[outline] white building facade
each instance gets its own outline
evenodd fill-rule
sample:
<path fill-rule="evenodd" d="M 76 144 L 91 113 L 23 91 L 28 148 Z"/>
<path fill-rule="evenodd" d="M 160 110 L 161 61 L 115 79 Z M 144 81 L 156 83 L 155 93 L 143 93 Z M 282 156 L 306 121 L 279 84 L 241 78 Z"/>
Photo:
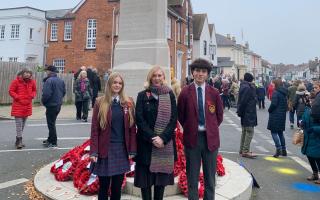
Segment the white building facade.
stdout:
<path fill-rule="evenodd" d="M 217 65 L 216 52 L 214 45 L 216 46 L 216 41 L 215 36 L 211 38 L 211 34 L 209 29 L 209 25 L 208 21 L 207 14 L 194 14 L 193 17 L 193 59 L 202 58 L 207 60 L 211 62 L 216 66 Z"/>
<path fill-rule="evenodd" d="M 29 7 L 21 7 L 17 8 L 0 9 L 0 61 L 19 62 L 24 62 L 37 63 L 43 66 L 45 57 L 44 48 L 45 50 L 46 32 L 47 29 L 46 24 L 45 11 L 40 10 Z"/>

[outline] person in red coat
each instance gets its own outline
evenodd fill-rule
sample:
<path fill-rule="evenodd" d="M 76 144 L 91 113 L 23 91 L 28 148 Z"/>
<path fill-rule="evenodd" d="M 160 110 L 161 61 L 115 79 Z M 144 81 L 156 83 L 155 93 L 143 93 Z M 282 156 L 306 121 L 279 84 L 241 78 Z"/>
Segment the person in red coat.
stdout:
<path fill-rule="evenodd" d="M 273 83 L 271 82 L 268 87 L 267 93 L 268 97 L 268 98 L 271 102 L 273 92 L 275 88 Z"/>
<path fill-rule="evenodd" d="M 219 131 L 219 127 L 223 120 L 223 105 L 218 90 L 207 84 L 205 84 L 213 64 L 203 59 L 196 59 L 190 66 L 192 74 L 194 78 L 194 83 L 184 87 L 178 99 L 178 119 L 182 126 L 184 131 L 183 143 L 185 148 L 186 164 L 186 169 L 188 185 L 188 199 L 192 200 L 199 199 L 198 192 L 198 181 L 201 163 L 203 166 L 205 191 L 204 200 L 213 200 L 215 197 L 215 185 L 216 161 L 219 145 L 220 147 Z"/>
<path fill-rule="evenodd" d="M 22 135 L 25 125 L 27 118 L 32 115 L 32 100 L 36 95 L 36 82 L 32 78 L 32 71 L 28 69 L 24 69 L 19 72 L 17 78 L 11 82 L 9 89 L 9 93 L 13 100 L 11 112 L 11 116 L 15 116 L 16 130 L 17 133 L 15 145 L 18 150 L 26 146 L 22 142 Z"/>
<path fill-rule="evenodd" d="M 124 94 L 124 81 L 122 77 L 119 73 L 112 73 L 109 78 L 106 87 L 105 94 L 97 100 L 94 106 L 93 113 L 91 131 L 91 139 L 90 154 L 91 160 L 95 163 L 92 172 L 98 176 L 99 178 L 100 187 L 98 195 L 98 200 L 103 200 L 108 199 L 107 197 L 108 189 L 111 182 L 111 199 L 116 200 L 121 200 L 121 188 L 125 173 L 130 171 L 129 157 L 133 157 L 136 153 L 137 146 L 136 143 L 136 129 L 134 115 L 134 107 L 133 100 Z"/>

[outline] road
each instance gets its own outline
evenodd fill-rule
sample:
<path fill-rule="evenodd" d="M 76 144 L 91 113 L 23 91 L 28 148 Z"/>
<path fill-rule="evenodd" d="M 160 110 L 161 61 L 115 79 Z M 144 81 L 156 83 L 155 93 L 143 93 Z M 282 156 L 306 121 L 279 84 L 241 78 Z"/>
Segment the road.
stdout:
<path fill-rule="evenodd" d="M 300 152 L 300 148 L 291 144 L 291 136 L 293 132 L 288 125 L 285 133 L 288 151 L 288 157 L 278 159 L 274 159 L 272 156 L 275 150 L 270 132 L 266 129 L 268 117 L 267 110 L 258 110 L 258 125 L 255 129 L 255 134 L 251 146 L 253 152 L 259 154 L 258 159 L 251 159 L 243 158 L 238 155 L 241 132 L 240 119 L 236 116 L 234 108 L 229 111 L 225 110 L 224 121 L 220 128 L 221 144 L 220 152 L 224 157 L 243 164 L 255 177 L 261 188 L 253 190 L 252 200 L 281 200 L 285 199 L 292 200 L 314 200 L 319 199 L 320 191 L 320 187 L 305 180 L 311 174 L 309 166 L 306 159 Z M 58 120 L 57 125 L 57 130 L 59 139 L 58 143 L 59 149 L 47 149 L 42 146 L 42 139 L 46 138 L 48 133 L 45 120 L 29 120 L 25 129 L 24 136 L 25 150 L 14 150 L 15 130 L 15 125 L 13 121 L 0 121 L 0 199 L 29 199 L 24 193 L 23 186 L 26 181 L 31 179 L 39 168 L 57 159 L 64 153 L 73 147 L 82 143 L 85 139 L 89 137 L 90 129 L 90 123 L 84 123 L 74 120 Z"/>

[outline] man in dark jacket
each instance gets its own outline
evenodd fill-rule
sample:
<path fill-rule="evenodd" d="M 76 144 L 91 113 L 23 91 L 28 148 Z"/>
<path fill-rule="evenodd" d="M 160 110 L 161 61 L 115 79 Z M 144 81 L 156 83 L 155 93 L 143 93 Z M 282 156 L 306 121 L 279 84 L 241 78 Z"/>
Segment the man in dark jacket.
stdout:
<path fill-rule="evenodd" d="M 250 158 L 254 158 L 257 156 L 250 152 L 250 144 L 254 134 L 254 126 L 257 126 L 257 122 L 256 99 L 256 95 L 255 86 L 252 82 L 254 78 L 252 74 L 248 73 L 245 73 L 244 78 L 240 85 L 239 96 L 237 108 L 237 113 L 240 118 L 241 118 L 242 132 L 241 140 L 240 145 L 240 150 L 239 152 L 242 157 Z"/>
<path fill-rule="evenodd" d="M 266 92 L 265 87 L 261 84 L 259 84 L 256 91 L 258 103 L 259 109 L 265 109 L 265 100 Z"/>
<path fill-rule="evenodd" d="M 58 115 L 61 109 L 62 102 L 63 98 L 64 97 L 66 92 L 65 85 L 64 81 L 57 77 L 57 73 L 58 71 L 55 66 L 48 66 L 47 68 L 46 66 L 47 77 L 43 80 L 44 82 L 42 93 L 42 100 L 41 98 L 42 103 L 46 108 L 46 114 L 47 124 L 49 131 L 49 135 L 47 140 L 43 141 L 43 144 L 48 147 L 57 147 L 56 121 Z"/>
<path fill-rule="evenodd" d="M 96 68 L 94 68 L 93 71 L 93 76 L 92 87 L 91 85 L 92 89 L 92 107 L 93 109 L 97 96 L 98 98 L 98 93 L 101 89 L 101 82 Z"/>

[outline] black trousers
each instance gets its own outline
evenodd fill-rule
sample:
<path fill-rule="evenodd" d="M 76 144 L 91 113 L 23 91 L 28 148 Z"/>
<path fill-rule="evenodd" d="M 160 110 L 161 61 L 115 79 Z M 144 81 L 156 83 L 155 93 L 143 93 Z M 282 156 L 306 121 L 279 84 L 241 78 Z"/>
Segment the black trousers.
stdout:
<path fill-rule="evenodd" d="M 101 176 L 99 176 L 100 190 L 99 188 L 98 196 L 98 200 L 108 200 L 108 192 L 110 184 L 110 179 L 111 181 L 111 195 L 110 200 L 120 200 L 121 198 L 121 188 L 124 178 L 124 174 L 119 174 L 121 175 L 116 175 L 111 177 Z"/>
<path fill-rule="evenodd" d="M 262 108 L 265 109 L 265 100 L 264 99 L 262 100 L 258 100 L 258 104 L 260 110 Z"/>
<path fill-rule="evenodd" d="M 46 115 L 47 125 L 49 130 L 48 143 L 56 145 L 57 143 L 56 123 L 56 120 L 59 113 L 61 109 L 61 105 L 58 106 L 46 107 Z"/>
<path fill-rule="evenodd" d="M 308 160 L 313 172 L 315 173 L 319 173 L 320 171 L 320 158 L 315 158 L 307 156 Z"/>
<path fill-rule="evenodd" d="M 87 119 L 88 117 L 89 104 L 89 100 L 84 100 L 86 101 L 79 101 L 75 103 L 77 112 L 76 111 L 76 115 L 77 119 Z"/>
<path fill-rule="evenodd" d="M 200 174 L 201 160 L 202 160 L 203 173 L 204 177 L 204 185 L 205 189 L 204 196 L 204 200 L 215 200 L 215 184 L 216 164 L 216 160 L 218 152 L 218 149 L 213 152 L 209 151 L 207 145 L 206 132 L 199 132 L 197 140 L 197 146 L 193 148 L 189 148 L 185 147 L 186 164 L 186 168 L 188 187 L 188 200 L 199 200 L 198 190 L 199 172 Z"/>
<path fill-rule="evenodd" d="M 163 200 L 164 193 L 165 187 L 166 186 L 154 186 L 154 200 Z M 142 198 L 142 200 L 152 200 L 152 196 L 151 187 L 146 187 L 148 188 L 141 188 Z"/>

